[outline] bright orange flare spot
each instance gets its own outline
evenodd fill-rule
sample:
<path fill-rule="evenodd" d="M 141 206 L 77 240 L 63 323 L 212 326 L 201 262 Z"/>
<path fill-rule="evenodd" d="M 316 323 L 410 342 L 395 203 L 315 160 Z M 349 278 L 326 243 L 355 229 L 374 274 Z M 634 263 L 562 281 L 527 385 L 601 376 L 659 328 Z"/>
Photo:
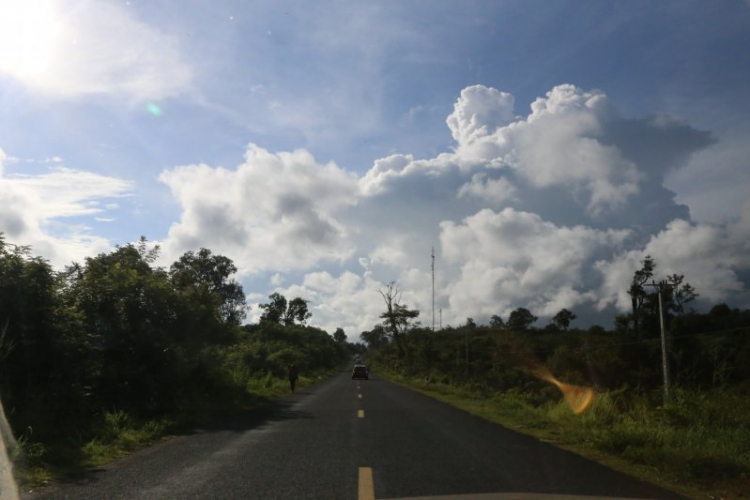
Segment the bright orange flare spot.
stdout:
<path fill-rule="evenodd" d="M 586 410 L 593 400 L 594 398 L 594 392 L 592 388 L 572 385 L 560 382 L 553 377 L 552 380 L 547 380 L 558 387 L 564 395 L 565 399 L 575 414 L 579 414 Z"/>
<path fill-rule="evenodd" d="M 561 382 L 552 375 L 549 369 L 536 360 L 526 357 L 521 364 L 524 369 L 534 376 L 540 379 L 555 385 L 562 392 L 567 403 L 575 414 L 579 414 L 586 410 L 594 399 L 594 391 L 592 388 L 573 385 Z"/>

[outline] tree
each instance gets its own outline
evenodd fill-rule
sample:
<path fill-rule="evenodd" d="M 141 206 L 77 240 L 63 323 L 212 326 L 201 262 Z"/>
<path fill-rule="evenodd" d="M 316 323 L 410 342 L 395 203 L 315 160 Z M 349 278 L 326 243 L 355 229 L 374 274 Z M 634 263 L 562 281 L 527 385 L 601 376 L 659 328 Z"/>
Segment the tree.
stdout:
<path fill-rule="evenodd" d="M 294 324 L 297 322 L 303 326 L 312 315 L 308 310 L 307 301 L 299 297 L 296 297 L 289 302 L 283 318 L 283 323 L 288 326 Z"/>
<path fill-rule="evenodd" d="M 506 327 L 511 330 L 526 331 L 538 318 L 531 313 L 528 309 L 521 307 L 511 312 Z"/>
<path fill-rule="evenodd" d="M 197 254 L 191 251 L 186 252 L 170 267 L 170 274 L 172 281 L 176 288 L 197 295 L 196 299 L 201 307 L 209 305 L 215 308 L 220 318 L 225 324 L 238 325 L 245 318 L 247 309 L 244 292 L 240 284 L 230 277 L 238 271 L 230 258 L 219 255 L 212 255 L 211 249 L 201 248 Z M 149 254 L 143 255 L 145 246 L 141 245 L 141 258 L 148 263 Z"/>
<path fill-rule="evenodd" d="M 568 310 L 563 307 L 552 319 L 552 323 L 559 329 L 564 331 L 568 329 L 571 322 L 577 318 L 577 315 Z"/>
<path fill-rule="evenodd" d="M 719 317 L 728 317 L 732 315 L 732 309 L 725 303 L 720 303 L 715 305 L 710 309 L 709 314 L 710 316 Z"/>
<path fill-rule="evenodd" d="M 698 295 L 693 287 L 688 283 L 682 284 L 684 279 L 684 275 L 673 274 L 666 277 L 666 282 L 672 290 L 671 297 L 673 301 L 670 305 L 670 307 L 673 311 L 681 316 L 685 314 L 684 305 L 696 299 Z"/>
<path fill-rule="evenodd" d="M 640 336 L 640 328 L 639 315 L 641 307 L 649 294 L 645 291 L 644 286 L 653 275 L 656 264 L 651 256 L 646 256 L 642 263 L 642 269 L 635 271 L 628 293 L 631 297 L 632 310 L 633 328 L 636 336 Z"/>
<path fill-rule="evenodd" d="M 220 287 L 227 282 L 216 274 L 214 282 L 206 274 L 193 273 L 202 265 L 209 265 L 206 260 L 188 255 L 174 268 L 172 276 L 160 268 L 152 268 L 142 245 L 127 244 L 110 253 L 87 258 L 82 269 L 70 268 L 68 279 L 71 283 L 65 297 L 66 305 L 77 311 L 83 330 L 89 335 L 98 374 L 91 390 L 93 400 L 102 406 L 138 411 L 153 410 L 161 405 L 173 404 L 181 386 L 181 377 L 190 369 L 188 360 L 208 345 L 220 340 L 225 343 L 232 340 L 233 319 L 222 314 L 224 304 Z"/>
<path fill-rule="evenodd" d="M 261 316 L 261 321 L 269 321 L 282 324 L 286 326 L 290 326 L 298 323 L 302 325 L 312 316 L 307 307 L 308 301 L 298 297 L 289 301 L 281 294 L 275 292 L 269 295 L 270 302 L 266 304 L 260 304 L 259 307 L 265 311 Z"/>
<path fill-rule="evenodd" d="M 259 307 L 265 311 L 261 316 L 260 321 L 268 321 L 276 323 L 281 323 L 284 316 L 285 316 L 287 308 L 287 301 L 284 296 L 276 292 L 274 292 L 268 296 L 271 301 L 266 304 L 260 304 Z"/>
<path fill-rule="evenodd" d="M 334 331 L 333 337 L 336 342 L 340 344 L 344 344 L 347 340 L 347 337 L 345 332 L 342 328 L 338 327 L 335 332 Z"/>
<path fill-rule="evenodd" d="M 52 421 L 60 425 L 65 418 L 76 419 L 87 412 L 79 410 L 85 401 L 85 383 L 90 381 L 91 368 L 86 332 L 71 327 L 75 322 L 62 303 L 60 295 L 61 281 L 49 263 L 40 257 L 32 257 L 29 247 L 7 244 L 0 232 L 0 393 L 7 408 L 13 409 L 8 413 L 12 425 L 41 426 Z M 51 412 L 52 407 L 61 411 Z"/>
<path fill-rule="evenodd" d="M 606 329 L 600 325 L 596 324 L 591 326 L 590 326 L 588 330 L 588 333 L 594 335 L 603 335 L 607 333 Z"/>
<path fill-rule="evenodd" d="M 411 320 L 419 316 L 419 311 L 409 309 L 407 305 L 400 303 L 401 297 L 401 293 L 396 282 L 392 281 L 377 290 L 384 300 L 386 307 L 386 311 L 381 314 L 380 318 L 384 320 L 384 325 L 387 331 L 395 341 L 401 356 L 405 356 L 405 351 L 403 346 L 402 337 L 409 329 L 411 325 Z"/>
<path fill-rule="evenodd" d="M 377 325 L 370 331 L 365 331 L 360 334 L 360 338 L 366 343 L 368 349 L 375 349 L 386 346 L 388 343 L 388 335 L 385 329 L 382 325 Z"/>
<path fill-rule="evenodd" d="M 505 323 L 501 316 L 497 315 L 492 315 L 490 319 L 489 325 L 492 327 L 499 328 L 503 328 L 505 327 Z"/>
<path fill-rule="evenodd" d="M 646 256 L 642 263 L 642 268 L 635 272 L 627 293 L 631 296 L 632 308 L 631 318 L 634 332 L 639 338 L 643 331 L 658 331 L 659 311 L 659 295 L 656 290 L 660 290 L 665 315 L 668 321 L 671 313 L 681 316 L 685 315 L 685 305 L 694 300 L 698 295 L 693 287 L 688 283 L 683 284 L 684 275 L 676 274 L 670 275 L 656 283 L 653 279 L 656 264 L 653 258 Z M 645 286 L 654 286 L 654 291 L 647 292 Z M 652 284 L 647 284 L 650 279 Z"/>

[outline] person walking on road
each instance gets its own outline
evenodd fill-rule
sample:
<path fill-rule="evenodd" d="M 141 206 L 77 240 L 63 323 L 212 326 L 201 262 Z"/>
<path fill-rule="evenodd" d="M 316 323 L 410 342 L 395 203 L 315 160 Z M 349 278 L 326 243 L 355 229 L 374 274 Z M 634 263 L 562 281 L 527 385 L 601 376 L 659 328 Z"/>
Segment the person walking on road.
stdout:
<path fill-rule="evenodd" d="M 295 392 L 295 388 L 298 377 L 299 377 L 297 368 L 295 364 L 294 363 L 290 365 L 289 369 L 288 374 L 291 390 L 292 394 L 293 393 Z"/>

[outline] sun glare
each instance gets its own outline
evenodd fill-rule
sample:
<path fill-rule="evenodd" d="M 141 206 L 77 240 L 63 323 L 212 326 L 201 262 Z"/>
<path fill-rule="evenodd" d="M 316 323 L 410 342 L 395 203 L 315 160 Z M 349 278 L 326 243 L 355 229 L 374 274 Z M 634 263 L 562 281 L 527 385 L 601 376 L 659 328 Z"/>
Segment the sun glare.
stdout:
<path fill-rule="evenodd" d="M 57 20 L 53 2 L 49 0 L 5 0 L 0 3 L 0 72 L 8 73 L 17 78 L 24 79 L 33 79 L 42 77 L 51 64 L 56 50 L 56 41 L 60 36 L 62 29 L 61 23 Z"/>

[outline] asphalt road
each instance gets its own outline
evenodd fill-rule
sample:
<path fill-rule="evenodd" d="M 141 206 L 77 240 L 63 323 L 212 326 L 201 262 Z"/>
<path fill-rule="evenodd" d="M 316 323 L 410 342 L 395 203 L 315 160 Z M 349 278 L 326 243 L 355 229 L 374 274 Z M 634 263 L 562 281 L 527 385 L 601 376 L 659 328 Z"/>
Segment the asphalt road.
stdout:
<path fill-rule="evenodd" d="M 569 498 L 579 497 L 675 499 L 679 497 L 549 445 L 516 433 L 373 376 L 370 381 L 353 381 L 344 372 L 327 381 L 289 396 L 267 408 L 255 411 L 234 423 L 197 431 L 132 455 L 86 477 L 32 493 L 24 492 L 22 498 L 69 499 L 324 499 L 360 500 L 429 497 L 488 499 Z"/>

